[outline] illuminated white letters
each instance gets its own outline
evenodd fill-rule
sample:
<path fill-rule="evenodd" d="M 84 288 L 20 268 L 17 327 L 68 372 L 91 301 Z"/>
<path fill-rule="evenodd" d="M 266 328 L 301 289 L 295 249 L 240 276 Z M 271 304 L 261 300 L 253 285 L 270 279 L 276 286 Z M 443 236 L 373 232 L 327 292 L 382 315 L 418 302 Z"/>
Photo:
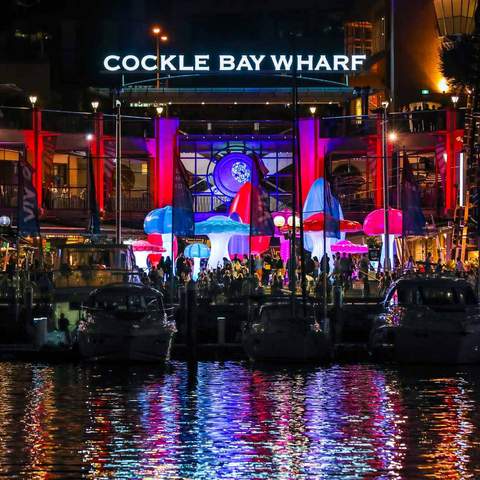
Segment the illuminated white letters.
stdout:
<path fill-rule="evenodd" d="M 195 71 L 208 71 L 210 70 L 210 66 L 208 64 L 209 58 L 210 60 L 210 55 L 195 55 Z"/>
<path fill-rule="evenodd" d="M 147 71 L 153 71 L 157 70 L 157 66 L 156 63 L 157 59 L 155 55 L 145 55 L 141 60 L 141 68 Z M 150 61 L 153 63 L 149 64 L 146 63 Z"/>
<path fill-rule="evenodd" d="M 351 69 L 353 71 L 357 70 L 357 67 L 362 65 L 363 63 L 366 59 L 367 58 L 366 55 L 352 55 L 352 59 L 351 60 L 352 64 Z"/>
<path fill-rule="evenodd" d="M 278 56 L 272 55 L 270 57 L 274 66 L 275 71 L 286 70 L 290 70 L 292 65 L 293 59 L 293 58 L 290 54 L 289 56 L 283 55 Z"/>
<path fill-rule="evenodd" d="M 104 68 L 109 71 L 116 71 L 120 69 L 121 68 L 118 64 L 119 61 L 121 57 L 117 55 L 108 55 L 104 60 Z M 116 61 L 116 66 L 112 65 L 112 60 Z"/>
<path fill-rule="evenodd" d="M 219 71 L 291 71 L 295 68 L 297 71 L 316 72 L 328 71 L 337 72 L 356 71 L 360 69 L 366 59 L 366 55 L 354 55 L 350 57 L 345 55 L 315 55 L 311 54 L 305 55 L 260 55 L 246 54 L 238 56 L 232 55 L 218 55 L 216 64 L 211 62 L 210 55 L 182 55 L 171 54 L 169 55 L 160 55 L 159 68 L 161 72 L 169 71 L 192 72 L 210 71 L 212 68 Z M 105 70 L 112 72 L 124 71 L 128 72 L 141 71 L 148 72 L 157 70 L 157 59 L 155 55 L 146 55 L 140 58 L 134 55 L 121 56 L 113 54 L 105 57 L 103 63 Z"/>
<path fill-rule="evenodd" d="M 122 66 L 124 70 L 129 71 L 134 71 L 138 69 L 140 65 L 140 61 L 137 56 L 132 55 L 128 55 L 123 58 L 122 62 Z"/>
<path fill-rule="evenodd" d="M 235 57 L 232 55 L 220 55 L 219 58 L 219 70 L 222 71 L 230 71 L 235 69 Z"/>

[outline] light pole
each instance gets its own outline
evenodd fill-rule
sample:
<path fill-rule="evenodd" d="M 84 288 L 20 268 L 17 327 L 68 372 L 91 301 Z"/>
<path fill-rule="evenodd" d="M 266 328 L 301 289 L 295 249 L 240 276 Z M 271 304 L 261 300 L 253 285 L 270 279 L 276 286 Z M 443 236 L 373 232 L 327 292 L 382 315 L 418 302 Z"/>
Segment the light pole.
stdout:
<path fill-rule="evenodd" d="M 121 135 L 122 131 L 121 126 L 121 102 L 118 98 L 115 103 L 116 107 L 116 133 L 115 137 L 116 143 L 116 164 L 115 168 L 116 180 L 116 244 L 122 244 L 122 230 L 121 226 L 122 216 L 122 194 L 121 190 L 122 186 L 121 179 L 122 170 L 121 165 L 121 159 L 122 155 L 121 148 Z"/>
<path fill-rule="evenodd" d="M 389 232 L 389 196 L 388 173 L 387 128 L 388 116 L 387 111 L 389 104 L 388 100 L 387 101 L 382 102 L 382 152 L 383 194 L 384 220 L 384 238 L 385 246 L 384 250 L 385 254 L 384 261 L 384 273 L 389 272 L 391 267 L 390 263 Z"/>
<path fill-rule="evenodd" d="M 155 38 L 156 44 L 156 88 L 159 89 L 160 87 L 160 42 L 168 42 L 168 36 L 161 34 L 162 30 L 159 26 L 155 26 L 152 28 L 152 32 Z"/>

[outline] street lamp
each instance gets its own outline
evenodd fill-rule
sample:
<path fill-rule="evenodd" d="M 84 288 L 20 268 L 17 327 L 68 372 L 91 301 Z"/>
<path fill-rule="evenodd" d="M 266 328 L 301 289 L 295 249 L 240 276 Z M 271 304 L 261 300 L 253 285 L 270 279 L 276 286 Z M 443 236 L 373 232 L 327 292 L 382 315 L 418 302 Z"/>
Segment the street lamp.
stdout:
<path fill-rule="evenodd" d="M 164 109 L 164 107 L 162 106 L 157 106 L 156 109 L 157 116 L 160 117 Z"/>
<path fill-rule="evenodd" d="M 94 113 L 97 113 L 97 110 L 99 106 L 99 101 L 95 100 L 91 102 L 92 110 L 93 108 Z"/>
<path fill-rule="evenodd" d="M 452 94 L 451 99 L 454 109 L 456 109 L 458 101 L 459 101 L 459 96 L 457 95 L 453 95 Z"/>
<path fill-rule="evenodd" d="M 466 34 L 473 34 L 475 27 L 475 12 L 478 4 L 478 0 L 434 0 L 434 5 L 439 29 L 441 36 L 445 37 Z"/>
<path fill-rule="evenodd" d="M 167 42 L 169 37 L 165 34 L 161 35 L 161 29 L 159 26 L 155 26 L 152 28 L 152 32 L 155 38 L 156 44 L 156 89 L 160 88 L 160 42 Z"/>
<path fill-rule="evenodd" d="M 398 138 L 398 136 L 397 132 L 394 131 L 390 131 L 388 135 L 388 140 L 392 143 L 396 142 Z"/>
<path fill-rule="evenodd" d="M 384 219 L 384 238 L 389 239 L 389 217 L 388 213 L 389 209 L 389 196 L 388 173 L 388 161 L 387 138 L 387 131 L 388 115 L 387 111 L 389 104 L 388 100 L 381 103 L 382 107 L 382 169 L 383 197 Z M 385 240 L 385 247 L 384 268 L 384 272 L 388 272 L 391 269 L 390 260 L 389 241 Z"/>
<path fill-rule="evenodd" d="M 37 96 L 33 95 L 31 95 L 30 97 L 29 95 L 29 100 L 31 104 L 32 108 L 35 108 L 36 103 L 38 99 Z"/>
<path fill-rule="evenodd" d="M 312 116 L 314 116 L 316 112 L 317 108 L 316 106 L 311 106 L 310 105 L 309 110 Z"/>

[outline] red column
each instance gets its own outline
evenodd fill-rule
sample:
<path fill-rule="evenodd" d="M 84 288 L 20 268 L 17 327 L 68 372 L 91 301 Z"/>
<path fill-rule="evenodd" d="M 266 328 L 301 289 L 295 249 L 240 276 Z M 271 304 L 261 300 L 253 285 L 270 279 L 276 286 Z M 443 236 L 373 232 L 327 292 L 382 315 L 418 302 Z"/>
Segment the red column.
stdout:
<path fill-rule="evenodd" d="M 456 132 L 456 112 L 452 107 L 446 110 L 446 128 L 445 149 L 447 156 L 446 160 L 445 201 L 445 211 L 451 211 L 455 208 L 457 195 L 456 174 L 456 170 L 457 152 L 461 151 L 461 146 L 459 147 L 456 140 L 457 135 Z"/>
<path fill-rule="evenodd" d="M 311 117 L 313 118 L 303 118 L 299 119 L 299 132 L 300 154 L 300 159 L 302 187 L 302 207 L 307 196 L 309 189 L 316 179 L 323 175 L 323 165 L 319 164 L 317 153 L 319 140 L 319 124 L 318 119 Z"/>
<path fill-rule="evenodd" d="M 33 136 L 32 141 L 33 158 L 34 178 L 34 183 L 37 193 L 38 206 L 41 207 L 43 194 L 43 162 L 42 164 L 43 155 L 42 120 L 42 113 L 36 106 L 32 110 L 32 132 Z"/>
<path fill-rule="evenodd" d="M 383 208 L 383 179 L 382 170 L 383 166 L 382 149 L 382 114 L 378 113 L 376 120 L 376 136 L 375 155 L 376 159 L 375 166 L 374 178 L 375 200 L 375 208 Z"/>
<path fill-rule="evenodd" d="M 177 154 L 177 148 L 179 120 L 174 118 L 168 119 L 157 117 L 154 119 L 155 125 L 155 135 L 153 152 L 153 167 L 151 173 L 150 184 L 152 189 L 154 208 L 160 208 L 172 204 L 173 200 L 173 184 L 175 155 Z"/>
<path fill-rule="evenodd" d="M 104 211 L 104 159 L 105 155 L 104 142 L 104 117 L 102 112 L 95 112 L 93 117 L 94 129 L 94 140 L 92 143 L 92 155 L 94 164 L 95 182 L 97 202 L 100 212 Z"/>

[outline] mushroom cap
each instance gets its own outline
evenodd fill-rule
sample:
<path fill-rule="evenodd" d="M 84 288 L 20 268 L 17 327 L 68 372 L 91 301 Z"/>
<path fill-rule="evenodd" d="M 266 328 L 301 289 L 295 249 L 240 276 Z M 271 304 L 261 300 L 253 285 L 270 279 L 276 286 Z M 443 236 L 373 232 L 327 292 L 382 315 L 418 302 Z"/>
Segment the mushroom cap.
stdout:
<path fill-rule="evenodd" d="M 304 221 L 304 230 L 308 232 L 309 231 L 323 231 L 324 229 L 325 216 L 323 212 L 319 212 L 312 215 Z M 362 227 L 360 223 L 355 221 L 349 220 L 338 220 L 339 226 L 339 230 L 343 232 L 357 232 L 362 230 Z M 327 214 L 326 216 L 327 220 L 335 221 L 331 216 Z"/>
<path fill-rule="evenodd" d="M 367 245 L 363 245 L 355 244 L 347 240 L 342 240 L 331 246 L 331 251 L 334 252 L 344 253 L 357 254 L 368 253 L 369 249 Z"/>
<path fill-rule="evenodd" d="M 138 251 L 160 252 L 165 252 L 166 250 L 165 248 L 159 245 L 156 245 L 149 242 L 145 240 L 137 240 L 132 243 L 132 247 L 133 251 L 140 252 Z"/>
<path fill-rule="evenodd" d="M 248 235 L 250 229 L 248 224 L 241 223 L 233 220 L 229 217 L 221 215 L 213 216 L 204 221 L 196 223 L 195 228 L 195 235 L 207 235 L 217 233 L 228 233 L 240 235 Z"/>
<path fill-rule="evenodd" d="M 384 234 L 384 209 L 382 208 L 373 211 L 367 215 L 364 221 L 363 228 L 366 235 L 370 235 L 372 236 Z M 389 233 L 392 235 L 398 235 L 402 234 L 402 211 L 398 209 L 390 208 L 388 209 Z"/>
<path fill-rule="evenodd" d="M 144 230 L 146 234 L 155 234 L 172 233 L 172 206 L 165 206 L 165 207 L 153 210 L 149 212 L 145 218 L 144 223 Z"/>
<path fill-rule="evenodd" d="M 210 250 L 207 245 L 206 245 L 202 243 L 194 243 L 189 245 L 185 248 L 184 253 L 185 257 L 192 258 L 208 258 L 210 254 Z"/>

